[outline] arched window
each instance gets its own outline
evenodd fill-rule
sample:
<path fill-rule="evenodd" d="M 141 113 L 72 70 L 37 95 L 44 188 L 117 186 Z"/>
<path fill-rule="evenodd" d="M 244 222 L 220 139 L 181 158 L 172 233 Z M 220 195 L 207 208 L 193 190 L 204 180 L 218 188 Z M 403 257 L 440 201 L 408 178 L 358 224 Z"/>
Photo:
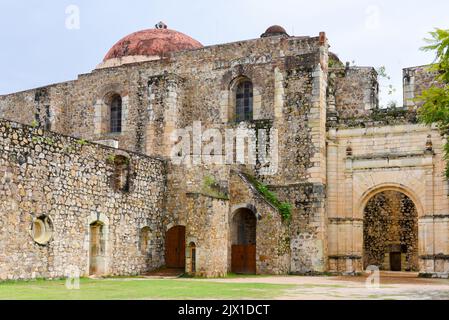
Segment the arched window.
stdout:
<path fill-rule="evenodd" d="M 253 119 L 253 83 L 249 80 L 245 80 L 240 82 L 237 86 L 236 93 L 236 122 L 250 121 L 254 120 Z"/>
<path fill-rule="evenodd" d="M 41 245 L 47 245 L 50 241 L 53 235 L 53 224 L 51 220 L 48 216 L 43 215 L 37 218 L 33 219 L 32 227 L 31 229 L 31 233 L 33 240 L 37 243 Z"/>
<path fill-rule="evenodd" d="M 193 274 L 197 273 L 196 272 L 196 244 L 193 242 L 192 241 L 189 245 L 190 255 L 190 272 Z"/>
<path fill-rule="evenodd" d="M 111 101 L 110 112 L 110 129 L 111 133 L 121 133 L 122 131 L 122 98 L 118 95 L 114 95 Z"/>

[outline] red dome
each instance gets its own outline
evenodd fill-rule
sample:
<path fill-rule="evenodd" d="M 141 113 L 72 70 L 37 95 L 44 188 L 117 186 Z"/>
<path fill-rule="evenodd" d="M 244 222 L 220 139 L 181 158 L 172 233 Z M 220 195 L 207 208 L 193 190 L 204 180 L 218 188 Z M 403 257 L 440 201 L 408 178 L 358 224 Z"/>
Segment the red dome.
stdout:
<path fill-rule="evenodd" d="M 172 30 L 164 28 L 157 29 L 149 29 L 136 32 L 125 37 L 114 45 L 107 54 L 103 61 L 130 56 L 163 56 L 168 53 L 201 48 L 203 47 L 201 43 L 182 33 Z"/>
<path fill-rule="evenodd" d="M 268 37 L 273 36 L 284 35 L 288 36 L 288 35 L 285 29 L 282 27 L 278 25 L 272 25 L 274 26 L 270 26 L 261 37 Z"/>

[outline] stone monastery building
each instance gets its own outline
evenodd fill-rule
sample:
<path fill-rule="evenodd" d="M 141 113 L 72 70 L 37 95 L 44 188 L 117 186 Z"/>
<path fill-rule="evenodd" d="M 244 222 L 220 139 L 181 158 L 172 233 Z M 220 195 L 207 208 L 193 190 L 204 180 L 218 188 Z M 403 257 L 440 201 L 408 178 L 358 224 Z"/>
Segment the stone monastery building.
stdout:
<path fill-rule="evenodd" d="M 374 68 L 345 65 L 331 51 L 325 32 L 315 37 L 290 37 L 281 26 L 271 26 L 260 38 L 205 47 L 195 40 L 160 23 L 154 29 L 136 32 L 118 41 L 95 70 L 75 80 L 0 97 L 0 279 L 57 278 L 77 270 L 83 275 L 137 275 L 164 268 L 176 268 L 204 277 L 224 276 L 228 273 L 284 274 L 359 273 L 371 265 L 394 271 L 418 271 L 424 275 L 447 277 L 449 273 L 449 186 L 444 176 L 443 139 L 437 129 L 417 124 L 415 98 L 425 88 L 435 83 L 435 78 L 424 66 L 404 69 L 404 108 L 379 109 L 377 73 Z M 179 129 L 194 128 L 196 123 L 220 133 L 239 128 L 256 129 L 278 133 L 277 168 L 273 174 L 260 174 L 266 164 L 258 158 L 255 163 L 226 162 L 222 164 L 173 162 L 174 134 Z M 224 145 L 207 152 L 194 144 L 189 154 L 177 153 L 181 157 L 225 156 Z M 239 136 L 231 138 L 232 146 Z"/>

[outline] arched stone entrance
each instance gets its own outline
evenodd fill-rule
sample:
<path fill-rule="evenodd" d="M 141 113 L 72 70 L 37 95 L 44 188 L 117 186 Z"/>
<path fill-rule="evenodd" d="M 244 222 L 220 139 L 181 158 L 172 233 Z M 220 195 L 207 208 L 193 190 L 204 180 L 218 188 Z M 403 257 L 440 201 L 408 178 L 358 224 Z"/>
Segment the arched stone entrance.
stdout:
<path fill-rule="evenodd" d="M 183 226 L 175 226 L 168 230 L 166 234 L 165 243 L 165 260 L 167 268 L 177 269 L 181 269 L 185 270 L 186 254 L 186 228 Z"/>
<path fill-rule="evenodd" d="M 257 219 L 255 214 L 251 209 L 243 208 L 238 210 L 234 213 L 231 225 L 232 255 L 232 260 L 231 269 L 233 273 L 242 274 L 256 274 L 256 239 Z"/>
<path fill-rule="evenodd" d="M 365 270 L 370 265 L 378 266 L 381 270 L 394 271 L 419 271 L 418 244 L 418 207 L 405 190 L 383 188 L 371 193 L 367 197 L 363 207 L 363 262 Z"/>

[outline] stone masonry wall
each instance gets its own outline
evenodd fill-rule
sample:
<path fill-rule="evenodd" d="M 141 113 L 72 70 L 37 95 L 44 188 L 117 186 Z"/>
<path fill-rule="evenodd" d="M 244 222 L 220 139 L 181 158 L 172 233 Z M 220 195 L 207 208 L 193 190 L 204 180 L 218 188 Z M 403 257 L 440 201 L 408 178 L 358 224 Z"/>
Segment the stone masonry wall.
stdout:
<path fill-rule="evenodd" d="M 231 200 L 230 204 L 231 208 L 228 220 L 229 222 L 233 221 L 233 215 L 240 209 L 249 209 L 257 216 L 256 239 L 256 258 L 257 274 L 285 274 L 290 272 L 290 246 L 289 223 L 282 220 L 281 214 L 260 195 L 247 179 L 244 174 L 233 171 L 231 175 L 230 184 L 230 196 Z M 228 239 L 229 247 L 228 252 L 229 270 L 231 265 L 231 239 Z"/>
<path fill-rule="evenodd" d="M 55 278 L 65 276 L 69 267 L 77 267 L 83 275 L 89 275 L 89 225 L 99 220 L 104 226 L 105 274 L 116 275 L 133 275 L 160 267 L 164 264 L 164 230 L 162 220 L 164 215 L 165 171 L 165 161 L 102 146 L 17 123 L 0 120 L 0 211 L 2 215 L 0 222 L 0 279 L 29 279 L 35 277 Z M 129 159 L 129 191 L 116 190 L 113 185 L 116 168 L 112 160 L 119 155 Z M 51 220 L 53 230 L 50 241 L 45 246 L 35 242 L 31 234 L 34 220 L 44 215 Z M 148 252 L 140 250 L 140 232 L 145 226 L 150 230 Z"/>
<path fill-rule="evenodd" d="M 420 96 L 424 89 L 428 89 L 429 87 L 437 85 L 437 86 L 442 85 L 436 79 L 437 74 L 433 71 L 429 70 L 429 66 L 420 66 L 416 67 L 406 68 L 403 70 L 404 92 L 404 106 L 411 109 L 417 109 L 423 102 L 418 102 L 414 99 Z"/>
<path fill-rule="evenodd" d="M 344 68 L 331 68 L 329 71 L 329 79 L 328 96 L 329 110 L 333 112 L 336 111 L 340 119 L 349 119 L 371 114 L 372 111 L 378 108 L 378 89 L 377 74 L 374 68 L 362 67 L 348 67 Z"/>
<path fill-rule="evenodd" d="M 186 211 L 188 212 L 186 234 L 186 240 L 187 248 L 192 241 L 196 246 L 196 271 L 195 275 L 205 277 L 223 277 L 227 275 L 228 271 L 227 261 L 228 251 L 227 241 L 229 234 L 227 219 L 229 208 L 229 200 L 217 199 L 206 195 L 198 194 L 189 194 Z M 191 272 L 190 252 L 187 252 L 187 272 Z"/>
<path fill-rule="evenodd" d="M 49 105 L 54 121 L 52 128 L 59 132 L 94 141 L 117 140 L 120 148 L 143 152 L 147 155 L 169 157 L 171 149 L 169 138 L 175 129 L 190 127 L 194 121 L 201 121 L 203 128 L 216 128 L 221 132 L 237 126 L 235 120 L 234 86 L 241 77 L 250 78 L 254 87 L 254 120 L 248 127 L 263 125 L 279 131 L 279 164 L 277 172 L 273 176 L 257 177 L 265 183 L 279 189 L 282 200 L 289 201 L 295 205 L 292 223 L 288 230 L 276 218 L 278 214 L 265 202 L 259 202 L 262 212 L 274 218 L 266 226 L 270 238 L 258 238 L 259 248 L 259 272 L 286 273 L 293 267 L 293 271 L 324 271 L 327 249 L 325 200 L 326 178 L 326 98 L 328 69 L 328 44 L 325 35 L 318 37 L 287 37 L 279 36 L 232 43 L 173 54 L 161 60 L 98 70 L 79 76 L 76 81 L 0 97 L 0 113 L 11 119 L 20 119 L 31 124 L 40 105 Z M 167 184 L 166 214 L 162 219 L 162 225 L 187 225 L 188 215 L 186 208 L 190 201 L 186 194 L 201 192 L 205 176 L 211 175 L 226 189 L 242 191 L 230 193 L 231 203 L 255 203 L 254 194 L 247 191 L 245 183 L 240 179 L 233 183 L 232 170 L 239 169 L 238 165 L 168 165 Z M 120 135 L 107 133 L 108 105 L 111 94 L 119 94 L 123 101 L 123 131 Z M 348 79 L 362 85 L 368 91 L 371 70 L 354 70 L 347 74 Z M 259 170 L 255 165 L 244 168 L 256 176 Z M 289 263 L 290 251 L 293 252 L 295 263 Z M 193 150 L 191 155 L 198 156 L 203 152 Z M 342 85 L 342 92 L 351 92 L 348 88 Z M 46 106 L 43 111 L 42 122 L 46 115 Z"/>
<path fill-rule="evenodd" d="M 364 210 L 369 200 L 379 192 L 388 191 L 396 191 L 410 198 L 418 210 L 418 240 L 419 268 L 421 273 L 435 275 L 449 275 L 448 255 L 449 251 L 448 242 L 447 215 L 449 204 L 447 199 L 448 191 L 448 184 L 444 176 L 445 163 L 443 152 L 444 139 L 435 128 L 410 123 L 398 125 L 383 125 L 361 128 L 361 127 L 330 129 L 328 147 L 328 180 L 327 201 L 329 257 L 329 271 L 352 273 L 362 271 L 363 245 Z"/>
<path fill-rule="evenodd" d="M 301 184 L 282 186 L 270 186 L 271 190 L 278 194 L 279 198 L 292 204 L 292 221 L 290 226 L 291 252 L 291 273 L 306 274 L 310 273 L 323 272 L 327 270 L 327 233 L 322 231 L 323 216 L 325 212 L 325 205 L 326 189 L 320 184 L 305 183 Z"/>

